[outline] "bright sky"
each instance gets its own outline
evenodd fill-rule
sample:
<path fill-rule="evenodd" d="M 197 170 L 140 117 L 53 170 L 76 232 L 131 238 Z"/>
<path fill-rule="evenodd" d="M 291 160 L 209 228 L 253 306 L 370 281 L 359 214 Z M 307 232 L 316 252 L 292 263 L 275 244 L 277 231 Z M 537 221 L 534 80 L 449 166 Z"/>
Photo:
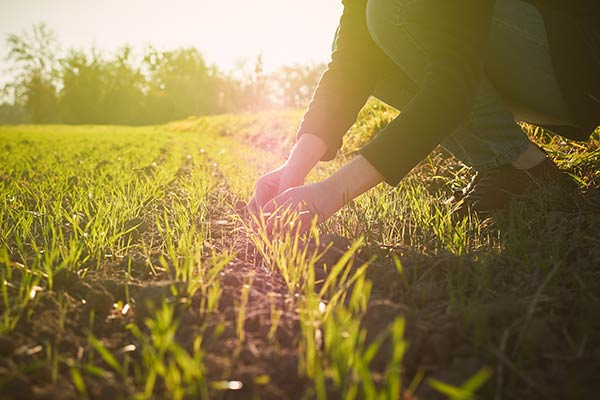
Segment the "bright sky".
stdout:
<path fill-rule="evenodd" d="M 59 40 L 65 48 L 89 49 L 93 46 L 103 50 L 111 51 L 126 43 L 141 51 L 147 45 L 153 45 L 161 50 L 187 46 L 197 47 L 209 63 L 215 63 L 222 69 L 227 70 L 235 66 L 237 61 L 244 58 L 254 60 L 257 54 L 262 52 L 265 69 L 270 70 L 282 65 L 295 63 L 324 62 L 328 60 L 331 42 L 342 10 L 341 0 L 67 0 L 0 0 L 0 71 L 5 71 L 7 51 L 6 33 L 19 33 L 37 23 L 43 21 L 56 32 Z"/>

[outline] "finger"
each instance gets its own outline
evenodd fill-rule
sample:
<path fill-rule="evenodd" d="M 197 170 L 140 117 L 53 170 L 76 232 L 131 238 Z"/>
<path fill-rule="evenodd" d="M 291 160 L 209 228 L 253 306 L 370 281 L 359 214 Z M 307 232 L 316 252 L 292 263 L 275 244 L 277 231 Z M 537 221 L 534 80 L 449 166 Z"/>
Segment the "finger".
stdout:
<path fill-rule="evenodd" d="M 293 235 L 302 234 L 309 230 L 312 224 L 312 220 L 315 215 L 312 211 L 300 209 L 300 204 L 296 204 L 296 208 L 292 209 L 292 202 L 290 201 L 287 206 L 278 208 L 268 219 L 266 225 L 268 233 L 272 238 L 274 234 L 282 234 L 289 233 Z"/>
<path fill-rule="evenodd" d="M 264 182 L 259 181 L 256 185 L 252 198 L 251 202 L 253 202 L 253 209 L 255 214 L 258 214 L 260 208 L 261 208 L 269 201 L 274 197 L 274 189 L 268 180 Z"/>
<path fill-rule="evenodd" d="M 285 214 L 285 208 L 281 206 L 277 206 L 276 201 L 271 201 L 265 208 L 263 215 L 266 220 L 265 225 L 266 230 L 268 235 L 272 238 L 274 234 L 282 231 L 282 227 Z"/>
<path fill-rule="evenodd" d="M 247 208 L 248 212 L 253 215 L 257 215 L 259 210 L 258 209 L 258 204 L 257 204 L 255 196 L 253 196 L 249 201 L 246 208 Z"/>
<path fill-rule="evenodd" d="M 277 214 L 281 216 L 288 213 L 298 207 L 298 205 L 294 198 L 289 196 L 290 195 L 283 194 L 278 196 L 268 202 L 263 208 L 263 215 L 267 216 L 271 216 Z"/>
<path fill-rule="evenodd" d="M 261 223 L 258 216 L 254 214 L 253 214 L 251 219 L 250 222 L 250 226 L 253 232 L 258 233 L 260 232 L 261 228 L 261 226 L 265 223 Z"/>
<path fill-rule="evenodd" d="M 298 213 L 297 217 L 289 227 L 299 234 L 303 234 L 309 230 L 312 224 L 312 221 L 315 214 L 310 211 L 306 210 Z"/>
<path fill-rule="evenodd" d="M 262 183 L 257 185 L 255 190 L 254 197 L 256 201 L 258 207 L 261 208 L 268 202 L 274 198 L 277 194 L 277 187 L 273 185 L 273 183 L 269 181 Z"/>
<path fill-rule="evenodd" d="M 251 220 L 251 226 L 254 231 L 257 232 L 264 228 L 266 224 L 266 220 L 268 217 L 268 215 L 265 215 L 262 210 L 258 205 L 254 197 L 249 203 L 249 208 Z"/>
<path fill-rule="evenodd" d="M 273 238 L 274 230 L 274 222 L 272 219 L 268 219 L 270 220 L 267 220 L 265 227 L 266 232 L 268 237 L 271 239 Z"/>
<path fill-rule="evenodd" d="M 271 196 L 263 190 L 256 190 L 254 197 L 257 208 L 262 208 L 270 199 L 271 201 Z"/>
<path fill-rule="evenodd" d="M 265 217 L 269 216 L 275 212 L 278 208 L 277 203 L 278 197 L 267 202 L 262 208 L 263 214 Z"/>
<path fill-rule="evenodd" d="M 267 233 L 271 239 L 277 234 L 284 234 L 288 233 L 292 235 L 302 235 L 310 229 L 314 215 L 311 211 L 301 211 L 300 212 L 288 215 L 282 215 L 278 213 L 273 214 L 267 221 L 266 226 Z"/>
<path fill-rule="evenodd" d="M 275 233 L 281 231 L 286 212 L 286 207 L 277 205 L 276 201 L 271 201 L 266 205 L 264 210 L 263 215 L 266 219 L 266 227 L 267 233 L 271 236 Z"/>

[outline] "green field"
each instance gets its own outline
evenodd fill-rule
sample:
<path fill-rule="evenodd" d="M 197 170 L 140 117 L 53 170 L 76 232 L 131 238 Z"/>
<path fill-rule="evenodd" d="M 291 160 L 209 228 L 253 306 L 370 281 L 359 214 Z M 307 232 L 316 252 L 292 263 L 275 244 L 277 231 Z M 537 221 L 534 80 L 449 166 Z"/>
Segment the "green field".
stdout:
<path fill-rule="evenodd" d="M 469 180 L 472 172 L 438 149 L 395 189 L 382 184 L 300 239 L 287 232 L 270 239 L 248 219 L 244 207 L 257 177 L 283 161 L 292 142 L 300 111 L 194 118 L 161 126 L 135 128 L 112 126 L 0 126 L 0 398 L 15 399 L 210 399 L 393 399 L 478 398 L 491 399 L 591 399 L 600 391 L 600 141 L 597 134 L 590 143 L 572 143 L 526 126 L 532 138 L 544 147 L 579 185 L 582 193 L 575 195 L 545 188 L 514 203 L 510 210 L 487 219 L 453 218 L 443 200 Z M 394 111 L 372 101 L 363 111 L 336 161 L 322 164 L 309 178 L 320 179 L 351 158 L 356 150 L 395 116 Z"/>

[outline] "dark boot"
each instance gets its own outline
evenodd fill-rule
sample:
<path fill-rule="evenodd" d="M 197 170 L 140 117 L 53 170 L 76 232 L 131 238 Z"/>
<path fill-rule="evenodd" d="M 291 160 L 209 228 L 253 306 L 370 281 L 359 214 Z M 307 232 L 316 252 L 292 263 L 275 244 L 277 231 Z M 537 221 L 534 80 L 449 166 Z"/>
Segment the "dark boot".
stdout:
<path fill-rule="evenodd" d="M 557 166 L 549 157 L 535 167 L 526 170 L 520 170 L 511 165 L 507 165 L 481 173 L 477 173 L 465 188 L 456 192 L 448 202 L 457 206 L 453 212 L 460 216 L 466 215 L 469 210 L 479 213 L 485 213 L 506 208 L 514 198 L 525 194 L 536 189 L 550 186 L 565 190 L 574 190 L 575 184 Z"/>

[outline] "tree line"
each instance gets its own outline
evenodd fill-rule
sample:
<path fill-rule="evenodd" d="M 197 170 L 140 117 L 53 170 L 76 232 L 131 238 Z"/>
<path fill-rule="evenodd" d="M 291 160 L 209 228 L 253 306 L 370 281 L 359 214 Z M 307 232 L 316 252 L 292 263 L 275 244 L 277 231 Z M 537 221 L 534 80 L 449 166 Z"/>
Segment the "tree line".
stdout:
<path fill-rule="evenodd" d="M 124 46 L 109 56 L 92 48 L 88 51 L 73 49 L 62 50 L 54 32 L 43 23 L 35 25 L 28 32 L 7 35 L 9 74 L 15 78 L 3 87 L 0 108 L 0 124 L 33 123 L 104 124 L 122 124 L 133 125 L 162 123 L 191 116 L 232 112 L 255 111 L 279 108 L 296 108 L 305 107 L 324 68 L 324 64 L 286 66 L 268 74 L 263 71 L 262 58 L 258 57 L 255 63 L 240 65 L 235 71 L 223 72 L 217 66 L 208 64 L 196 48 L 183 48 L 165 51 L 149 47 L 137 55 L 130 46 Z"/>

